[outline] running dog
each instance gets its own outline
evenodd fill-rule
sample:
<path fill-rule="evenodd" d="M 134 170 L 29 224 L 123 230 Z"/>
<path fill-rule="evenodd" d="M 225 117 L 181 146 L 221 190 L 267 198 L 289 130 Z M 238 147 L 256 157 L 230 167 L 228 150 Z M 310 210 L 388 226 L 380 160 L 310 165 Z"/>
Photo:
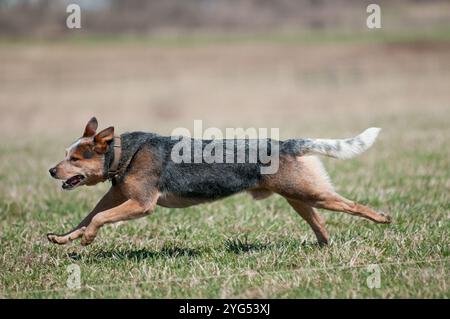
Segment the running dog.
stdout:
<path fill-rule="evenodd" d="M 336 193 L 333 188 L 326 172 L 318 158 L 310 155 L 322 155 L 345 159 L 361 154 L 373 144 L 380 130 L 379 128 L 370 128 L 354 138 L 346 139 L 291 139 L 283 141 L 272 141 L 268 139 L 263 141 L 273 151 L 276 144 L 278 152 L 278 170 L 270 174 L 261 174 L 261 168 L 268 165 L 259 161 L 252 163 L 248 162 L 221 163 L 204 160 L 193 162 L 175 162 L 172 157 L 172 150 L 184 137 L 166 137 L 151 133 L 137 132 L 125 133 L 119 136 L 114 135 L 114 127 L 109 127 L 97 133 L 98 122 L 95 117 L 87 123 L 83 135 L 66 150 L 65 158 L 48 171 L 53 178 L 63 180 L 62 189 L 70 190 L 82 185 L 93 185 L 110 180 L 113 185 L 95 207 L 75 228 L 67 233 L 59 235 L 50 233 L 46 236 L 51 243 L 66 244 L 81 237 L 81 245 L 91 244 L 101 227 L 106 224 L 143 217 L 153 212 L 157 205 L 173 208 L 180 208 L 220 199 L 246 190 L 256 199 L 263 199 L 274 193 L 281 195 L 310 226 L 315 234 L 320 245 L 328 245 L 329 238 L 323 219 L 318 213 L 317 208 L 343 212 L 362 217 L 378 223 L 391 223 L 390 217 L 347 199 Z M 245 146 L 246 151 L 250 151 L 253 144 L 246 140 L 236 140 L 232 141 L 233 148 L 240 143 Z M 213 141 L 188 139 L 194 143 L 199 142 L 203 149 Z M 214 140 L 214 143 L 224 143 L 231 140 Z"/>

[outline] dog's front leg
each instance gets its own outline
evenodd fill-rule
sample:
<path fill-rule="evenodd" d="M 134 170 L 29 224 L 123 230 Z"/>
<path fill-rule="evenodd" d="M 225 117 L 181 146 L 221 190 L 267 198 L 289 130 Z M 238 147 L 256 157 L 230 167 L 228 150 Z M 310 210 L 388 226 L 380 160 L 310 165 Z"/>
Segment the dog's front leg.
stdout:
<path fill-rule="evenodd" d="M 47 237 L 50 242 L 62 245 L 66 244 L 82 236 L 87 226 L 91 221 L 94 216 L 100 212 L 104 211 L 119 205 L 123 203 L 126 199 L 118 185 L 110 187 L 110 189 L 102 198 L 90 213 L 74 228 L 70 231 L 64 234 L 59 235 L 52 233 L 47 234 Z"/>
<path fill-rule="evenodd" d="M 128 220 L 138 218 L 146 215 L 152 212 L 156 206 L 157 200 L 157 196 L 153 196 L 151 201 L 145 203 L 141 203 L 137 200 L 133 199 L 130 199 L 118 206 L 104 211 L 99 213 L 94 216 L 89 224 L 84 231 L 82 237 L 81 244 L 84 246 L 89 245 L 95 238 L 100 227 L 106 224 L 113 223 L 120 221 Z"/>

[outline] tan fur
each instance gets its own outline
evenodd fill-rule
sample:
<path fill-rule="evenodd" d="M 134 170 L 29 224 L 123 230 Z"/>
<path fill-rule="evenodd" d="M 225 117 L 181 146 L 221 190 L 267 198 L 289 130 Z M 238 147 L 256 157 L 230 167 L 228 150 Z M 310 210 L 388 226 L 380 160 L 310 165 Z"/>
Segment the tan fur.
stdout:
<path fill-rule="evenodd" d="M 378 223 L 387 223 L 391 221 L 390 217 L 376 212 L 367 207 L 344 198 L 335 192 L 328 176 L 320 160 L 313 156 L 296 157 L 284 155 L 280 156 L 279 169 L 274 175 L 263 175 L 261 182 L 256 187 L 246 190 L 256 199 L 262 199 L 276 193 L 284 197 L 294 209 L 310 226 L 314 232 L 320 244 L 328 244 L 328 234 L 325 228 L 325 221 L 318 213 L 316 208 L 322 208 L 335 211 L 339 211 L 366 218 Z M 88 215 L 71 231 L 62 235 L 48 234 L 49 241 L 59 244 L 66 244 L 82 236 L 81 245 L 88 245 L 94 240 L 99 229 L 105 224 L 142 217 L 152 212 L 158 204 L 167 207 L 184 207 L 204 202 L 200 199 L 181 198 L 171 194 L 161 194 L 158 189 L 159 176 L 162 164 L 153 156 L 151 151 L 137 153 L 126 167 L 128 172 L 120 183 L 116 181 L 108 192 Z M 82 174 L 86 176 L 85 184 L 91 185 L 105 180 L 103 173 L 103 159 L 98 153 L 104 150 L 106 141 L 112 138 L 114 130 L 111 126 L 96 135 L 97 122 L 94 117 L 87 125 L 83 137 L 67 151 L 66 158 L 56 166 L 56 174 L 50 173 L 56 178 L 65 179 L 78 174 Z M 97 153 L 87 159 L 81 156 L 88 149 L 96 149 Z M 77 162 L 70 159 L 74 157 L 80 158 Z"/>
<path fill-rule="evenodd" d="M 390 223 L 391 218 L 381 213 L 378 213 L 365 206 L 358 204 L 346 199 L 335 192 L 328 176 L 322 164 L 319 159 L 313 156 L 305 156 L 296 158 L 288 157 L 280 157 L 280 169 L 276 174 L 266 176 L 262 185 L 264 189 L 277 193 L 286 198 L 291 206 L 306 220 L 313 230 L 320 244 L 326 244 L 328 241 L 328 234 L 325 228 L 323 219 L 313 207 L 344 212 L 357 216 L 363 217 L 378 223 Z"/>
<path fill-rule="evenodd" d="M 259 188 L 256 189 L 252 189 L 247 191 L 249 193 L 250 193 L 254 200 L 260 200 L 265 199 L 269 197 L 274 193 L 270 190 Z"/>
<path fill-rule="evenodd" d="M 317 238 L 320 245 L 324 245 L 328 244 L 328 233 L 325 227 L 325 221 L 322 216 L 319 215 L 316 209 L 300 201 L 288 200 L 289 203 L 296 211 L 310 226 L 314 232 Z"/>
<path fill-rule="evenodd" d="M 319 159 L 314 156 L 306 156 L 304 157 L 280 157 L 280 166 L 278 172 L 275 174 L 265 176 L 263 184 L 264 188 L 288 198 L 306 201 L 316 197 L 323 192 L 333 192 L 333 188 L 325 171 Z"/>
<path fill-rule="evenodd" d="M 89 214 L 73 229 L 67 233 L 62 235 L 50 234 L 46 235 L 51 242 L 59 244 L 66 244 L 82 236 L 86 227 L 91 221 L 94 216 L 98 213 L 119 205 L 123 203 L 126 199 L 122 191 L 119 186 L 112 186 L 110 189 L 103 197 Z"/>
<path fill-rule="evenodd" d="M 101 155 L 94 152 L 92 158 L 88 159 L 83 159 L 83 153 L 88 150 L 92 149 L 94 146 L 93 138 L 82 138 L 66 151 L 65 158 L 55 166 L 56 172 L 56 178 L 64 180 L 79 174 L 89 177 L 79 185 L 94 185 L 100 182 L 104 181 L 103 172 L 103 158 Z"/>
<path fill-rule="evenodd" d="M 100 227 L 106 224 L 113 223 L 120 221 L 128 220 L 138 218 L 148 214 L 153 211 L 156 206 L 158 195 L 154 194 L 152 197 L 152 201 L 144 205 L 136 200 L 129 199 L 120 205 L 104 211 L 100 212 L 94 216 L 89 224 L 84 231 L 81 243 L 83 245 L 87 245 L 91 243 L 95 238 Z"/>
<path fill-rule="evenodd" d="M 276 192 L 286 198 L 289 203 L 304 220 L 310 225 L 316 236 L 319 244 L 327 244 L 329 239 L 324 220 L 314 207 L 344 212 L 369 219 L 379 223 L 390 223 L 390 217 L 376 212 L 365 206 L 350 201 L 335 193 L 328 176 L 320 160 L 316 156 L 294 157 L 280 157 L 280 170 L 275 174 L 265 176 L 259 188 L 246 190 L 256 199 L 263 199 Z M 121 186 L 113 186 L 93 210 L 80 224 L 67 234 L 61 235 L 49 234 L 48 239 L 54 243 L 65 244 L 82 236 L 82 245 L 88 245 L 93 241 L 99 229 L 106 224 L 141 217 L 153 211 L 157 204 L 168 207 L 185 207 L 197 204 L 204 201 L 176 197 L 151 190 L 156 188 L 158 177 L 154 172 L 149 175 L 155 178 L 148 180 L 149 173 L 144 170 L 155 168 L 156 163 L 148 153 L 141 153 L 133 161 L 131 171 Z M 147 164 L 154 162 L 153 166 Z"/>

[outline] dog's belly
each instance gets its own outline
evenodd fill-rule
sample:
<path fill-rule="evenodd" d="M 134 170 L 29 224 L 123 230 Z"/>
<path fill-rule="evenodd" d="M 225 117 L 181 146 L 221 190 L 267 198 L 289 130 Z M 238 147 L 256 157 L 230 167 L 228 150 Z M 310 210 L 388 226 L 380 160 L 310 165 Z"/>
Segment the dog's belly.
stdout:
<path fill-rule="evenodd" d="M 182 208 L 213 201 L 214 200 L 207 199 L 195 198 L 181 197 L 171 193 L 162 193 L 158 199 L 157 204 L 164 207 L 171 208 Z"/>

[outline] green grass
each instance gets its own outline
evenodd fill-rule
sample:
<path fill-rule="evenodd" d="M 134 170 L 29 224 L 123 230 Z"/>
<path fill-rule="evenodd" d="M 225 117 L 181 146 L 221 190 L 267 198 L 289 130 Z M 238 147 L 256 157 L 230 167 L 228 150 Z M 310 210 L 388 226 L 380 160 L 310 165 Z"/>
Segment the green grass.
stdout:
<path fill-rule="evenodd" d="M 448 46 L 401 46 L 396 50 L 388 50 L 383 46 L 355 46 L 327 55 L 322 46 L 294 47 L 300 55 L 295 60 L 288 50 L 277 50 L 253 59 L 256 50 L 238 46 L 228 52 L 221 49 L 220 44 L 240 43 L 232 39 L 181 40 L 186 42 L 131 39 L 129 45 L 155 44 L 170 48 L 143 55 L 139 46 L 128 51 L 114 50 L 108 55 L 109 46 L 121 49 L 129 40 L 113 38 L 98 41 L 94 37 L 79 39 L 81 45 L 99 46 L 94 50 L 78 50 L 71 55 L 72 45 L 55 50 L 45 40 L 41 49 L 35 52 L 26 40 L 16 43 L 24 46 L 1 51 L 6 62 L 0 104 L 2 141 L 0 145 L 0 298 L 117 297 L 214 297 L 297 298 L 310 297 L 399 298 L 450 298 L 450 202 L 449 93 L 444 84 L 449 82 Z M 310 228 L 281 197 L 274 196 L 262 201 L 254 201 L 244 193 L 218 202 L 185 209 L 167 209 L 159 207 L 148 217 L 102 228 L 93 244 L 83 249 L 78 241 L 64 247 L 47 243 L 46 232 L 66 232 L 84 217 L 108 188 L 107 184 L 65 192 L 48 175 L 47 169 L 62 157 L 64 150 L 76 137 L 72 133 L 80 124 L 80 118 L 98 115 L 102 125 L 115 124 L 120 132 L 127 126 L 154 129 L 157 124 L 171 132 L 171 122 L 156 111 L 175 106 L 177 124 L 189 126 L 199 113 L 213 120 L 211 125 L 244 126 L 239 120 L 249 117 L 247 127 L 258 127 L 258 117 L 265 118 L 262 127 L 280 127 L 281 136 L 301 136 L 300 131 L 331 138 L 357 132 L 372 124 L 383 128 L 380 138 L 368 152 L 355 159 L 344 161 L 328 159 L 324 161 L 338 192 L 351 199 L 393 215 L 392 225 L 380 225 L 341 213 L 323 211 L 331 241 L 329 247 L 319 247 Z M 375 31 L 367 38 L 320 36 L 264 36 L 261 40 L 279 44 L 374 41 L 383 34 Z M 195 53 L 196 60 L 171 48 L 212 42 L 219 47 Z M 67 288 L 68 265 L 77 264 L 81 271 L 81 288 L 73 290 Z M 378 264 L 381 271 L 381 288 L 371 289 L 367 286 L 370 264 Z M 448 42 L 450 32 L 442 30 L 430 38 Z M 405 41 L 427 39 L 424 34 L 404 35 Z M 402 36 L 389 34 L 386 41 L 401 41 Z M 240 73 L 225 73 L 236 64 Z M 170 58 L 160 60 L 151 58 L 168 53 Z M 274 112 L 269 112 L 267 100 L 274 105 Z M 78 69 L 84 72 L 72 77 L 71 72 Z M 0 46 L 13 43 L 0 39 Z M 242 35 L 240 45 L 249 39 Z M 227 103 L 215 105 L 222 98 Z M 203 95 L 204 91 L 218 93 Z"/>
<path fill-rule="evenodd" d="M 103 228 L 92 246 L 83 249 L 77 242 L 67 246 L 56 246 L 47 242 L 45 235 L 48 231 L 65 231 L 78 222 L 107 188 L 107 184 L 64 193 L 47 175 L 46 168 L 59 157 L 64 142 L 58 139 L 9 141 L 0 145 L 0 297 L 147 297 L 152 298 L 175 297 L 268 297 L 272 298 L 325 297 L 380 297 L 387 298 L 410 297 L 450 298 L 449 285 L 449 197 L 450 165 L 448 143 L 449 129 L 446 125 L 438 126 L 425 120 L 410 131 L 387 130 L 371 151 L 357 159 L 346 161 L 325 160 L 339 193 L 382 211 L 389 211 L 395 221 L 390 225 L 379 225 L 340 213 L 324 212 L 332 243 L 327 247 L 319 248 L 310 229 L 282 198 L 276 196 L 256 202 L 243 194 L 218 202 L 181 210 L 158 208 L 154 214 L 143 219 Z M 66 289 L 67 267 L 72 263 L 81 268 L 81 289 Z M 381 271 L 381 288 L 371 289 L 366 285 L 369 264 L 379 264 Z"/>
<path fill-rule="evenodd" d="M 170 34 L 139 35 L 71 34 L 64 36 L 53 38 L 7 37 L 0 37 L 0 46 L 40 44 L 42 45 L 61 44 L 79 45 L 84 47 L 113 46 L 119 45 L 126 46 L 167 47 L 172 48 L 195 47 L 213 45 L 239 45 L 247 43 L 256 44 L 296 45 L 301 44 L 329 44 L 334 45 L 338 44 L 359 43 L 414 43 L 420 41 L 427 41 L 446 42 L 450 41 L 450 25 L 426 30 L 387 32 L 383 30 L 367 30 L 355 32 L 337 31 L 308 31 L 294 30 L 282 32 L 250 33 L 212 33 Z"/>

